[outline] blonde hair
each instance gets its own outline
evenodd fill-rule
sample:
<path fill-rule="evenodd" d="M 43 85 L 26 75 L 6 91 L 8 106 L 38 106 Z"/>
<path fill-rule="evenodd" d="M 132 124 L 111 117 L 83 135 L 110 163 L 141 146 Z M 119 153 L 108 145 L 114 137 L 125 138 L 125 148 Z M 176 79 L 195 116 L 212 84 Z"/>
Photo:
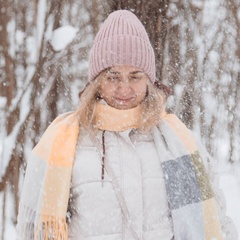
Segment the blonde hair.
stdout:
<path fill-rule="evenodd" d="M 140 126 L 138 130 L 142 132 L 147 132 L 160 121 L 162 114 L 164 111 L 165 100 L 163 92 L 155 86 L 152 82 L 148 81 L 148 86 L 146 95 L 144 99 L 140 104 L 141 112 L 142 116 L 139 118 L 141 119 Z M 105 71 L 102 71 L 95 79 L 95 80 L 89 83 L 81 94 L 80 99 L 79 105 L 76 113 L 79 119 L 80 129 L 85 130 L 92 132 L 96 132 L 96 129 L 94 129 L 95 117 L 95 110 L 97 102 L 101 99 L 99 96 L 99 83 L 104 76 Z"/>

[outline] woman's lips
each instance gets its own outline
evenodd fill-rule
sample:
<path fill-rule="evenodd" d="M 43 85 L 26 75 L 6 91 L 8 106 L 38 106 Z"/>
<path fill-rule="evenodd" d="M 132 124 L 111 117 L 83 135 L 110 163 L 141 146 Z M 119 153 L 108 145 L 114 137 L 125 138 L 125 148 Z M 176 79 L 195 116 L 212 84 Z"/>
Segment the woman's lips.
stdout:
<path fill-rule="evenodd" d="M 120 98 L 114 97 L 115 101 L 119 102 L 121 104 L 125 104 L 130 102 L 134 100 L 134 97 L 128 98 Z"/>

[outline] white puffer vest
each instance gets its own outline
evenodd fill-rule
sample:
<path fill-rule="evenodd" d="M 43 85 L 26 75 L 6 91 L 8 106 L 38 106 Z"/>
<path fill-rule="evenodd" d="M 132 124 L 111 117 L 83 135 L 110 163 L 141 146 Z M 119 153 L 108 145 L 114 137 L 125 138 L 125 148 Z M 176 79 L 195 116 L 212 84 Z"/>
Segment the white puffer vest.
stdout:
<path fill-rule="evenodd" d="M 133 130 L 128 130 L 121 132 L 117 132 L 105 131 L 105 146 L 106 152 L 105 159 L 114 171 L 130 214 L 132 226 L 140 239 L 145 240 L 171 240 L 173 237 L 172 225 L 170 213 L 168 206 L 164 178 L 154 142 L 151 133 L 147 134 L 141 134 Z M 126 223 L 117 195 L 109 176 L 105 170 L 104 181 L 101 180 L 102 170 L 101 156 L 98 149 L 88 136 L 85 136 L 78 142 L 72 176 L 72 183 L 69 204 L 69 210 L 71 214 L 69 225 L 69 240 L 81 240 L 85 239 L 90 240 L 134 240 L 133 234 Z M 98 131 L 98 137 L 101 144 L 102 131 Z"/>

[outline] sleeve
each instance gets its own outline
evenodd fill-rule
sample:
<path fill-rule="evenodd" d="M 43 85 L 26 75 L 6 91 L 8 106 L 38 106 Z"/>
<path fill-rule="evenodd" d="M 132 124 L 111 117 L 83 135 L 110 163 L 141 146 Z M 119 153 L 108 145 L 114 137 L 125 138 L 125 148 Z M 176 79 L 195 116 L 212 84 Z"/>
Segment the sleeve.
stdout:
<path fill-rule="evenodd" d="M 213 159 L 207 151 L 205 147 L 201 144 L 201 143 L 198 139 L 196 140 L 199 150 L 200 154 L 204 162 L 212 187 L 217 202 L 219 218 L 220 218 L 221 226 L 224 238 L 224 240 L 238 240 L 238 235 L 237 230 L 234 223 L 232 219 L 226 215 L 226 203 L 225 196 L 223 192 L 219 187 L 219 173 L 215 170 L 217 169 L 214 165 L 214 161 Z"/>

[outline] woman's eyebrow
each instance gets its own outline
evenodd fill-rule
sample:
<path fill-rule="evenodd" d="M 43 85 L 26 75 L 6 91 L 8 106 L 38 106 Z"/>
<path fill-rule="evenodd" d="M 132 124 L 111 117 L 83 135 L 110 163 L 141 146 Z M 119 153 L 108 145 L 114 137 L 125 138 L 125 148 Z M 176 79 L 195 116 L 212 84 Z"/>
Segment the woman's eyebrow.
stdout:
<path fill-rule="evenodd" d="M 134 74 L 143 73 L 143 71 L 138 70 L 136 71 L 131 72 L 128 74 Z"/>
<path fill-rule="evenodd" d="M 108 73 L 113 74 L 120 74 L 120 72 L 114 71 L 109 70 Z"/>

